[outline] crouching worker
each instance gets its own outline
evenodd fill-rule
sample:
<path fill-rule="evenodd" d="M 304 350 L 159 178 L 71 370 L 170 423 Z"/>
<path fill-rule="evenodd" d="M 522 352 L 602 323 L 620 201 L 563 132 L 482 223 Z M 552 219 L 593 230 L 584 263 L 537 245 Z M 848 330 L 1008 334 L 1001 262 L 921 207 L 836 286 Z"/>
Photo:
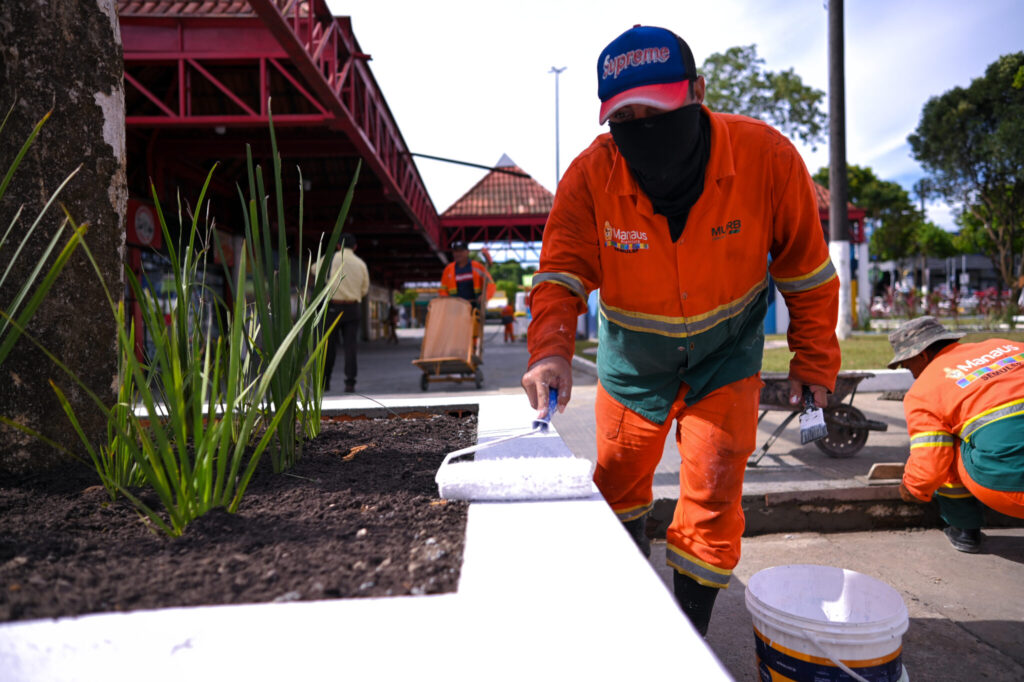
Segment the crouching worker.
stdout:
<path fill-rule="evenodd" d="M 674 593 L 682 610 L 701 634 L 706 634 L 716 596 L 728 583 L 739 558 L 744 521 L 741 500 L 746 461 L 755 448 L 769 274 L 785 298 L 791 317 L 787 340 L 795 353 L 789 372 L 791 401 L 798 402 L 804 386 L 808 386 L 823 408 L 841 365 L 836 330 L 839 285 L 819 222 L 812 182 L 794 145 L 765 123 L 741 116 L 714 113 L 702 105 L 706 87 L 687 44 L 670 30 L 636 26 L 609 43 L 597 60 L 600 123 L 610 122 L 610 133 L 601 134 L 575 159 L 561 179 L 544 232 L 540 265 L 531 290 L 532 321 L 528 329 L 529 366 L 521 382 L 534 408 L 553 386 L 558 389 L 560 411 L 570 401 L 577 316 L 586 311 L 590 291 L 600 291 L 595 483 L 643 552 L 650 551 L 643 524 L 653 502 L 653 477 L 672 426 L 681 460 L 678 502 L 667 535 L 667 563 L 674 568 Z"/>
<path fill-rule="evenodd" d="M 947 527 L 943 530 L 956 550 L 972 553 L 980 552 L 983 520 L 983 504 L 1012 517 L 1024 518 L 1024 343 L 996 338 L 976 343 L 958 343 L 963 334 L 946 330 L 934 317 L 924 316 L 905 323 L 889 335 L 894 354 L 888 368 L 904 367 L 910 370 L 915 380 L 903 400 L 910 441 L 910 450 L 899 492 L 904 501 L 923 503 L 935 498 Z"/>

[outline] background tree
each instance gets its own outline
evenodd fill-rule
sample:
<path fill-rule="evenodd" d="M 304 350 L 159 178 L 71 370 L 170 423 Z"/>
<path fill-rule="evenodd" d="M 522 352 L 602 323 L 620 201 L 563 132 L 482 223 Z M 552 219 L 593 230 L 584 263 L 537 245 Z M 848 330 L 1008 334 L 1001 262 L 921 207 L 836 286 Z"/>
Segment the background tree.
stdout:
<path fill-rule="evenodd" d="M 1003 285 L 1011 291 L 1008 313 L 1013 316 L 1024 276 L 1024 51 L 1001 57 L 987 67 L 984 76 L 974 79 L 968 87 L 956 87 L 939 96 L 932 98 L 924 105 L 918 127 L 908 138 L 913 155 L 930 175 L 936 193 L 953 204 L 959 204 L 966 223 L 983 232 L 986 239 L 977 241 L 986 245 Z"/>
<path fill-rule="evenodd" d="M 700 69 L 707 81 L 705 102 L 713 111 L 746 115 L 763 120 L 773 125 L 789 137 L 798 139 L 814 148 L 826 139 L 827 116 L 821 107 L 825 93 L 803 83 L 801 78 L 791 69 L 779 72 L 764 70 L 764 60 L 757 56 L 756 45 L 731 47 L 723 53 L 714 53 L 705 60 Z"/>
<path fill-rule="evenodd" d="M 899 183 L 880 179 L 870 167 L 848 165 L 848 199 L 859 208 L 864 210 L 875 226 L 870 237 L 869 248 L 871 255 L 882 260 L 902 260 L 915 254 L 912 247 L 914 231 L 922 221 L 922 215 L 914 206 L 907 191 Z M 829 187 L 829 167 L 824 166 L 813 175 L 814 180 L 825 187 Z"/>
<path fill-rule="evenodd" d="M 495 263 L 491 266 L 490 271 L 492 278 L 497 282 L 499 280 L 506 280 L 511 281 L 517 284 L 521 283 L 524 270 L 520 263 L 514 260 L 508 260 L 502 263 Z"/>
<path fill-rule="evenodd" d="M 123 288 L 121 256 L 124 248 L 124 217 L 126 205 L 123 58 L 115 0 L 50 0 L 46 2 L 0 2 L 0 109 L 15 108 L 0 140 L 0 159 L 10 161 L 34 124 L 52 109 L 53 113 L 21 165 L 0 206 L 0 223 L 5 229 L 21 206 L 25 217 L 39 215 L 42 203 L 77 166 L 82 167 L 59 197 L 78 223 L 88 223 L 87 240 L 111 292 Z M 56 354 L 97 394 L 114 402 L 117 367 L 115 323 L 98 278 L 79 248 L 34 317 L 28 331 Z M 5 362 L 0 379 L 0 414 L 68 446 L 80 442 L 47 382 L 52 379 L 61 385 L 93 443 L 106 439 L 106 416 L 23 336 Z M 53 449 L 5 427 L 0 430 L 0 472 L 66 466 Z M 32 268 L 63 217 L 60 210 L 51 210 L 17 261 L 16 268 Z M 0 292 L 0 308 L 7 309 L 13 291 L 6 285 Z M 17 273 L 6 281 L 24 281 Z"/>
<path fill-rule="evenodd" d="M 524 268 L 518 261 L 508 260 L 502 263 L 496 263 L 491 267 L 490 271 L 495 281 L 496 289 L 505 293 L 509 302 L 514 304 L 516 293 L 522 290 L 523 276 L 535 270 L 535 268 Z"/>

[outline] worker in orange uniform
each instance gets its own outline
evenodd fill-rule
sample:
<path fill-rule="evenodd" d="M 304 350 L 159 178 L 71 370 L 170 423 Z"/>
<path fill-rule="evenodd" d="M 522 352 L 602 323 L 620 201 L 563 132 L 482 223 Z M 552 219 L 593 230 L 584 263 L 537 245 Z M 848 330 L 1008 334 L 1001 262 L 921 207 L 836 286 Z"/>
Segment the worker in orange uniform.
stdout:
<path fill-rule="evenodd" d="M 597 455 L 594 482 L 642 551 L 649 554 L 644 518 L 652 506 L 652 480 L 673 421 L 681 459 L 679 500 L 667 534 L 667 563 L 675 569 L 674 590 L 679 605 L 702 635 L 706 632 L 717 592 L 727 586 L 738 559 L 744 522 L 741 500 L 745 464 L 755 447 L 765 320 L 771 276 L 789 308 L 790 395 L 795 406 L 807 385 L 819 406 L 825 406 L 841 362 L 836 331 L 839 283 L 829 257 L 809 175 L 793 144 L 765 123 L 743 116 L 714 113 L 702 105 L 706 87 L 686 43 L 668 29 L 636 26 L 609 43 L 597 60 L 601 124 L 610 120 L 610 134 L 602 134 L 574 160 L 561 179 L 544 232 L 540 263 L 531 294 L 533 319 L 528 330 L 530 361 L 522 383 L 531 403 L 543 415 L 549 386 L 558 389 L 559 411 L 570 401 L 576 322 L 593 290 L 600 289 L 599 380 L 596 397 Z"/>
<path fill-rule="evenodd" d="M 949 525 L 943 530 L 956 550 L 976 554 L 982 547 L 983 504 L 1011 517 L 1024 518 L 1024 343 L 998 338 L 975 343 L 957 343 L 964 334 L 946 330 L 934 317 L 926 316 L 906 322 L 889 336 L 895 355 L 888 368 L 906 367 L 916 379 L 903 399 L 910 440 L 910 450 L 899 491 L 904 501 L 924 503 L 935 497 L 943 520 Z"/>
<path fill-rule="evenodd" d="M 514 307 L 510 304 L 506 304 L 502 309 L 501 314 L 504 327 L 504 342 L 515 342 L 515 337 L 514 332 L 515 312 Z"/>
<path fill-rule="evenodd" d="M 482 343 L 477 342 L 481 339 L 482 322 L 487 300 L 494 294 L 495 285 L 488 271 L 483 264 L 469 258 L 468 245 L 462 241 L 456 241 L 451 244 L 453 261 L 446 266 L 442 273 L 439 296 L 458 296 L 470 302 L 476 312 L 473 327 L 473 346 L 477 351 L 477 356 L 482 356 Z"/>

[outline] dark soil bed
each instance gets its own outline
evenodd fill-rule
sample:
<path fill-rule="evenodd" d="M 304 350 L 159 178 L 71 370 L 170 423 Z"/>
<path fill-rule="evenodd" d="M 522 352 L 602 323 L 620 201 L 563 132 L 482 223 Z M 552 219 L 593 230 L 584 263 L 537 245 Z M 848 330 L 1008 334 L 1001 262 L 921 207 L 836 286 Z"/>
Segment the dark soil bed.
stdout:
<path fill-rule="evenodd" d="M 175 540 L 153 532 L 124 500 L 112 502 L 86 469 L 70 471 L 64 476 L 0 482 L 0 622 L 105 612 L 181 606 L 428 594 L 455 591 L 462 560 L 467 504 L 439 500 L 433 477 L 445 453 L 475 442 L 476 416 L 426 415 L 418 417 L 325 422 L 321 436 L 305 445 L 300 463 L 286 474 L 273 474 L 264 460 L 235 515 L 217 509 L 194 522 Z"/>

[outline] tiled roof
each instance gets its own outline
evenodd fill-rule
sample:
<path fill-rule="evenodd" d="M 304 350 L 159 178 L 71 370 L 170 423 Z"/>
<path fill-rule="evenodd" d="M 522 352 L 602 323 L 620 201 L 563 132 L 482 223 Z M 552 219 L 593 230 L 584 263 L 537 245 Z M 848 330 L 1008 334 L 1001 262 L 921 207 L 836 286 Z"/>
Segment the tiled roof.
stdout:
<path fill-rule="evenodd" d="M 830 209 L 830 190 L 817 182 L 813 182 L 816 197 L 817 205 L 819 212 L 828 212 Z M 851 202 L 847 202 L 848 210 L 858 210 L 858 207 Z"/>
<path fill-rule="evenodd" d="M 489 173 L 442 214 L 442 218 L 473 216 L 490 216 L 544 214 L 549 213 L 553 203 L 553 194 L 528 175 L 504 154 L 496 168 Z M 519 173 L 514 175 L 509 172 Z"/>

